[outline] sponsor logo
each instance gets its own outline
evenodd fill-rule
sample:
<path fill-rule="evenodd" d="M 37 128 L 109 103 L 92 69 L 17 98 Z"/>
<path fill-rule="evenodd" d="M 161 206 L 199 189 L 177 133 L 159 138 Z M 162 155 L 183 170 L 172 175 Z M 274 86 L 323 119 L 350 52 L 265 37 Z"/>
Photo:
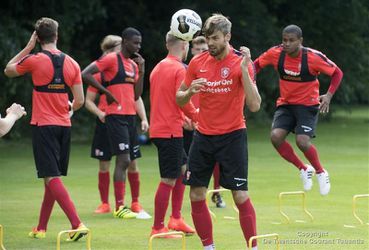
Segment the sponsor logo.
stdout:
<path fill-rule="evenodd" d="M 199 69 L 200 73 L 204 73 L 208 71 L 205 69 L 200 69 L 200 71 Z"/>
<path fill-rule="evenodd" d="M 104 154 L 104 152 L 98 149 L 95 149 L 95 156 L 103 156 Z"/>
<path fill-rule="evenodd" d="M 119 144 L 119 148 L 122 152 L 123 151 L 127 149 L 129 149 L 129 144 L 121 143 Z"/>
<path fill-rule="evenodd" d="M 289 75 L 292 76 L 296 76 L 300 75 L 300 72 L 296 72 L 285 69 L 284 68 L 284 72 Z"/>
<path fill-rule="evenodd" d="M 248 180 L 246 178 L 242 178 L 234 177 L 234 180 L 239 181 L 247 182 L 246 181 Z"/>
<path fill-rule="evenodd" d="M 230 69 L 227 67 L 225 67 L 221 69 L 221 77 L 223 78 L 227 78 L 228 77 L 230 73 Z"/>
<path fill-rule="evenodd" d="M 303 127 L 304 132 L 308 132 L 312 131 L 312 128 L 304 125 L 301 125 L 302 129 Z"/>
<path fill-rule="evenodd" d="M 240 183 L 236 183 L 236 186 L 239 187 L 245 184 L 247 182 L 244 182 Z"/>

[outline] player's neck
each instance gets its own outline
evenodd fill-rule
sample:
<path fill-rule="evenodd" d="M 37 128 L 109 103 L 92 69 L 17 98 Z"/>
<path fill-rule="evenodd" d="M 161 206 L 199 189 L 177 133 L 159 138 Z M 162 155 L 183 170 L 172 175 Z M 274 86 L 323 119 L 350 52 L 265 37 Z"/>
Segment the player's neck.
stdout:
<path fill-rule="evenodd" d="M 46 44 L 41 44 L 42 51 L 43 50 L 57 50 L 57 48 L 56 43 L 48 43 Z"/>
<path fill-rule="evenodd" d="M 182 51 L 170 50 L 169 51 L 168 55 L 172 56 L 176 58 L 180 61 L 182 61 L 183 57 L 182 56 Z"/>
<path fill-rule="evenodd" d="M 124 48 L 122 48 L 121 52 L 124 58 L 129 58 L 133 55 L 129 52 Z"/>

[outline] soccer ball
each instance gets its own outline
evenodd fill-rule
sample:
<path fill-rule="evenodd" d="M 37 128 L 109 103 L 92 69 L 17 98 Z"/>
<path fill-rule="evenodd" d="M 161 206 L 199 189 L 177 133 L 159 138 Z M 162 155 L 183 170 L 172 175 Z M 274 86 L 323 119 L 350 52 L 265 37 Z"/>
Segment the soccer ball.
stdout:
<path fill-rule="evenodd" d="M 171 34 L 178 38 L 186 41 L 190 41 L 198 35 L 200 34 L 202 26 L 202 22 L 201 18 L 197 13 L 192 10 L 188 9 L 182 9 L 174 13 L 171 19 L 171 23 L 170 28 Z"/>

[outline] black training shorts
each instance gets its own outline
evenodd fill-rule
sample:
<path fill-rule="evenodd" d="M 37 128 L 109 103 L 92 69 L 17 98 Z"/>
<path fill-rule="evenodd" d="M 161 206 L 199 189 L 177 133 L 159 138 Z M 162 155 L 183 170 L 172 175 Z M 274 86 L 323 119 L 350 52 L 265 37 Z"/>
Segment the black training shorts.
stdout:
<path fill-rule="evenodd" d="M 215 163 L 218 162 L 220 166 L 220 185 L 231 190 L 248 190 L 248 162 L 247 139 L 246 129 L 242 129 L 221 135 L 204 135 L 197 131 L 195 132 L 193 142 L 190 151 L 187 170 L 185 176 L 184 184 L 192 186 L 208 187 Z"/>
<path fill-rule="evenodd" d="M 315 137 L 315 130 L 317 125 L 319 113 L 319 106 L 317 105 L 312 106 L 296 105 L 280 105 L 276 110 L 274 116 L 272 125 L 272 129 L 279 128 L 286 130 L 289 132 L 293 132 L 297 134 L 302 134 L 307 135 L 311 137 Z"/>
<path fill-rule="evenodd" d="M 38 126 L 32 125 L 32 141 L 34 158 L 36 166 L 38 178 L 65 176 L 67 175 L 69 159 L 70 149 L 71 128 L 62 126 Z"/>

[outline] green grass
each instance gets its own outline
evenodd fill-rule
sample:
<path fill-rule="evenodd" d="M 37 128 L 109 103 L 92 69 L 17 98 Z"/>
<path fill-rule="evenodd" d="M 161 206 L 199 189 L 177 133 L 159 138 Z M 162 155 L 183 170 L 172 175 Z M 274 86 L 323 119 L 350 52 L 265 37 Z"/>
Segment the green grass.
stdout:
<path fill-rule="evenodd" d="M 284 191 L 294 191 L 301 190 L 302 186 L 298 173 L 295 169 L 279 157 L 269 142 L 269 120 L 260 125 L 249 124 L 249 189 L 257 214 L 258 234 L 279 233 L 284 243 L 280 249 L 369 249 L 369 237 L 368 226 L 359 226 L 353 229 L 345 228 L 344 224 L 358 225 L 351 212 L 352 195 L 368 193 L 369 116 L 367 107 L 359 109 L 355 109 L 350 113 L 337 111 L 330 122 L 321 122 L 318 127 L 317 138 L 313 140 L 319 150 L 322 163 L 329 170 L 332 186 L 331 193 L 326 197 L 320 197 L 315 177 L 313 190 L 307 194 L 307 207 L 316 219 L 313 223 L 297 223 L 276 225 L 271 222 L 282 221 L 278 211 L 278 193 Z M 56 203 L 49 225 L 46 239 L 42 240 L 29 239 L 27 235 L 31 228 L 37 224 L 40 205 L 43 193 L 42 180 L 37 179 L 33 161 L 31 143 L 27 142 L 19 143 L 0 141 L 0 223 L 5 227 L 4 244 L 7 249 L 23 250 L 27 249 L 44 250 L 55 249 L 57 232 L 70 228 L 69 222 Z M 83 221 L 92 231 L 92 249 L 147 249 L 148 239 L 153 220 L 116 220 L 110 215 L 93 215 L 93 211 L 99 203 L 97 184 L 97 162 L 89 157 L 89 145 L 73 143 L 68 177 L 63 179 L 76 205 L 78 213 Z M 217 249 L 245 249 L 245 245 L 237 217 L 231 206 L 230 194 L 224 194 L 228 208 L 223 210 L 210 207 L 217 215 L 217 219 L 214 223 L 214 236 Z M 143 157 L 138 161 L 141 172 L 141 201 L 147 211 L 152 215 L 154 195 L 159 179 L 156 150 L 153 146 L 142 147 Z M 300 209 L 299 201 L 288 199 L 285 203 L 285 209 L 292 219 L 306 219 Z M 159 240 L 154 242 L 155 249 L 180 249 L 180 242 L 176 240 Z M 358 206 L 359 215 L 367 222 L 369 221 L 369 209 L 368 200 L 360 200 Z M 186 189 L 183 214 L 187 221 L 192 225 L 188 193 Z M 202 249 L 199 237 L 187 237 L 187 249 Z M 62 249 L 85 249 L 85 239 L 80 242 L 72 243 L 62 242 Z M 258 249 L 272 249 L 272 245 L 260 240 Z M 236 216 L 236 220 L 225 220 L 222 216 Z M 128 188 L 126 201 L 130 203 L 130 192 Z M 115 201 L 111 187 L 110 202 Z M 289 141 L 294 142 L 291 135 Z"/>

